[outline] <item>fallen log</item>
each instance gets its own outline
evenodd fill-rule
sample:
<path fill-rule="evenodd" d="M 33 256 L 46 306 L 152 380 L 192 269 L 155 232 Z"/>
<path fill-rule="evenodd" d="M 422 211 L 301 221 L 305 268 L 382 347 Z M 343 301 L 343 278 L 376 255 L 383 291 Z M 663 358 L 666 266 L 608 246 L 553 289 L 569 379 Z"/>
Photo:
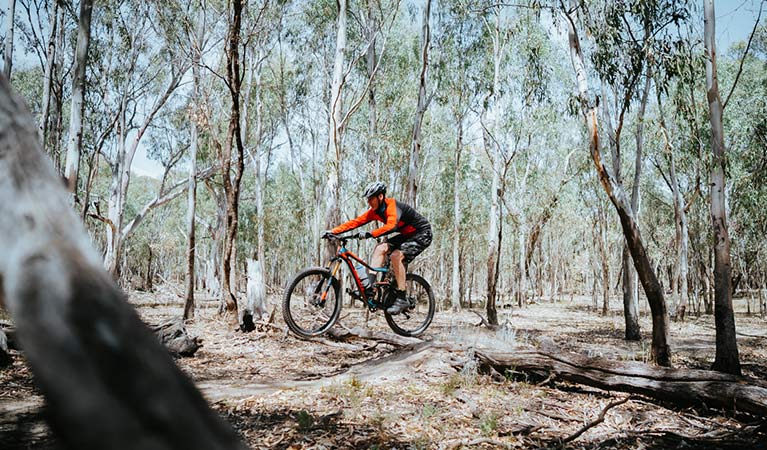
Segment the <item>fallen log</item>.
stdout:
<path fill-rule="evenodd" d="M 141 320 L 104 269 L 101 257 L 93 248 L 82 223 L 69 205 L 71 201 L 58 174 L 43 152 L 38 139 L 37 125 L 22 100 L 13 93 L 5 77 L 0 74 L 0 249 L 0 275 L 5 304 L 17 329 L 18 341 L 33 372 L 35 381 L 46 399 L 48 421 L 64 449 L 245 449 L 239 437 L 208 405 L 189 379 L 174 363 L 171 357 Z"/>
<path fill-rule="evenodd" d="M 157 325 L 150 326 L 160 341 L 173 356 L 190 357 L 202 346 L 202 340 L 198 337 L 189 335 L 183 321 L 179 320 L 173 320 Z"/>
<path fill-rule="evenodd" d="M 2 328 L 0 328 L 0 368 L 10 365 L 12 362 L 12 358 L 9 351 L 8 340 Z"/>
<path fill-rule="evenodd" d="M 351 338 L 356 338 L 374 341 L 377 343 L 384 343 L 400 347 L 416 345 L 425 342 L 421 339 L 413 337 L 405 337 L 391 333 L 368 330 L 360 327 L 355 327 L 351 329 L 343 329 L 333 328 L 326 334 L 336 340 L 347 340 Z"/>
<path fill-rule="evenodd" d="M 558 379 L 610 391 L 617 391 L 641 395 L 661 401 L 684 406 L 702 405 L 748 413 L 767 418 L 767 385 L 762 381 L 712 371 L 688 369 L 676 369 L 653 366 L 636 362 L 622 362 L 588 357 L 571 353 L 550 354 L 534 350 L 523 350 L 515 352 L 493 352 L 485 350 L 476 350 L 475 356 L 480 368 L 490 368 L 503 374 L 508 371 L 539 374 L 543 372 L 553 375 Z"/>

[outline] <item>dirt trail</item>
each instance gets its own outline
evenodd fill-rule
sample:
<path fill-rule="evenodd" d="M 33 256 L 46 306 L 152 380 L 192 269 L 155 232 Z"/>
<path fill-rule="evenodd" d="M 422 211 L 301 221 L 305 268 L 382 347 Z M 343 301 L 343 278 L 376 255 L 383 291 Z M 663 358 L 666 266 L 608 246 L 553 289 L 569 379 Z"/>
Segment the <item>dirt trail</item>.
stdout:
<path fill-rule="evenodd" d="M 195 357 L 177 360 L 223 417 L 232 423 L 252 448 L 451 448 L 471 444 L 472 448 L 531 447 L 555 447 L 599 415 L 608 403 L 626 396 L 564 383 L 537 385 L 521 376 L 500 380 L 478 374 L 470 365 L 459 371 L 462 355 L 442 350 L 439 343 L 504 350 L 525 347 L 551 347 L 592 356 L 643 361 L 649 353 L 648 339 L 635 343 L 623 341 L 622 316 L 618 310 L 605 317 L 588 310 L 585 298 L 571 302 L 540 302 L 521 309 L 501 310 L 500 321 L 506 325 L 496 332 L 475 325 L 481 321 L 473 312 L 438 312 L 423 344 L 407 349 L 357 340 L 341 343 L 299 340 L 276 327 L 243 334 L 216 315 L 216 302 L 199 302 L 197 320 L 188 326 L 191 334 L 201 336 L 204 344 Z M 720 414 L 715 411 L 667 409 L 647 400 L 633 399 L 606 412 L 606 420 L 577 437 L 570 445 L 581 448 L 669 448 L 685 441 L 686 448 L 765 448 L 764 424 L 752 418 Z M 6 418 L 27 414 L 40 424 L 39 397 L 23 364 L 18 361 L 11 370 L 0 371 L 0 441 L 12 435 L 19 444 L 10 448 L 47 448 L 51 440 L 44 435 L 17 432 L 26 425 Z M 673 363 L 680 367 L 707 368 L 714 355 L 713 317 L 709 316 L 672 324 Z M 760 317 L 737 316 L 739 338 L 741 357 L 747 375 L 762 377 L 767 373 L 767 347 L 761 335 L 765 322 Z M 183 304 L 173 294 L 134 294 L 131 299 L 147 322 L 155 323 L 180 314 Z M 346 309 L 342 320 L 347 327 L 366 326 L 371 330 L 389 331 L 382 316 L 372 315 L 366 324 L 364 310 Z M 649 336 L 650 319 L 644 316 L 641 323 L 644 336 Z"/>

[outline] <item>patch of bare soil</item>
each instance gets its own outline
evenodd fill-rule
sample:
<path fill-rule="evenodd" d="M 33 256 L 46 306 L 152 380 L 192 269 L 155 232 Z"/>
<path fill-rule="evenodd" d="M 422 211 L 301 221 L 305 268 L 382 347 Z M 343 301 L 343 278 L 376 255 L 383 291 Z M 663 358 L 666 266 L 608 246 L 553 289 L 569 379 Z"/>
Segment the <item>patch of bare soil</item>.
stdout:
<path fill-rule="evenodd" d="M 203 346 L 194 357 L 176 360 L 212 404 L 253 449 L 452 449 L 459 448 L 718 449 L 767 448 L 767 427 L 762 419 L 736 413 L 699 408 L 681 408 L 622 393 L 605 391 L 512 372 L 503 375 L 482 373 L 471 358 L 472 349 L 512 350 L 531 346 L 550 351 L 555 349 L 618 360 L 645 361 L 649 354 L 650 320 L 644 315 L 641 324 L 645 339 L 639 342 L 623 341 L 623 314 L 616 309 L 605 317 L 589 310 L 586 298 L 560 302 L 540 301 L 521 308 L 501 310 L 499 330 L 476 326 L 481 321 L 475 312 L 439 311 L 421 343 L 405 348 L 363 339 L 303 341 L 286 332 L 278 313 L 274 326 L 261 325 L 254 333 L 243 333 L 217 314 L 217 301 L 200 297 L 196 319 L 188 325 L 189 333 L 203 338 Z M 17 432 L 4 413 L 25 400 L 38 398 L 23 363 L 17 360 L 10 369 L 0 370 L 0 440 L 5 448 L 53 448 L 46 431 Z M 671 324 L 673 362 L 677 367 L 709 368 L 714 356 L 713 316 L 705 316 Z M 766 372 L 765 319 L 738 313 L 739 346 L 745 374 L 763 379 Z M 172 290 L 150 294 L 134 293 L 130 298 L 146 321 L 154 324 L 181 315 L 183 302 Z M 390 331 L 381 313 L 368 315 L 363 309 L 345 307 L 339 327 L 363 327 L 378 331 Z M 40 401 L 23 413 L 33 415 L 23 429 L 39 427 Z M 13 435 L 19 443 L 6 447 L 6 437 Z M 280 299 L 276 297 L 269 299 L 275 306 Z"/>

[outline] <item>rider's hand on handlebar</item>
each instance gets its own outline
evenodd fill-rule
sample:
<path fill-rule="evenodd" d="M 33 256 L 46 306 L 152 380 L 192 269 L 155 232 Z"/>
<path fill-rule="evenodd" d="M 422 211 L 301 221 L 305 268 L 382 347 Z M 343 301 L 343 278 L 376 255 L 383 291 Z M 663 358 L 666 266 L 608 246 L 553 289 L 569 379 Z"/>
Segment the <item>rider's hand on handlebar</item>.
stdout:
<path fill-rule="evenodd" d="M 357 239 L 367 239 L 372 237 L 372 234 L 368 231 L 361 231 L 352 236 Z"/>
<path fill-rule="evenodd" d="M 328 230 L 327 230 L 323 232 L 321 236 L 321 239 L 329 239 L 337 237 L 337 236 Z"/>

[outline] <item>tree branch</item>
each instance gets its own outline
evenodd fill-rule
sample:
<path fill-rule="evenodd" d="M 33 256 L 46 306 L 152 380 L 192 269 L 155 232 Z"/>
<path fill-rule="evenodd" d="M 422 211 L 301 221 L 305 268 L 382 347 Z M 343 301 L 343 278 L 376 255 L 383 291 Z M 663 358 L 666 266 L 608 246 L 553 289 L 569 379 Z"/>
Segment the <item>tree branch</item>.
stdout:
<path fill-rule="evenodd" d="M 729 93 L 726 98 L 722 106 L 722 109 L 725 109 L 736 87 L 742 72 L 743 66 L 751 45 L 751 43 L 759 24 L 763 6 L 764 2 L 763 0 L 760 4 L 760 9 L 753 28 L 748 40 L 747 44 L 742 57 L 740 61 L 739 67 L 734 81 Z"/>
<path fill-rule="evenodd" d="M 628 396 L 622 399 L 614 401 L 610 403 L 602 410 L 597 419 L 585 425 L 577 431 L 561 441 L 565 443 L 575 440 L 588 430 L 601 423 L 604 421 L 607 411 L 617 406 L 621 405 L 625 403 L 632 398 L 632 396 Z"/>

